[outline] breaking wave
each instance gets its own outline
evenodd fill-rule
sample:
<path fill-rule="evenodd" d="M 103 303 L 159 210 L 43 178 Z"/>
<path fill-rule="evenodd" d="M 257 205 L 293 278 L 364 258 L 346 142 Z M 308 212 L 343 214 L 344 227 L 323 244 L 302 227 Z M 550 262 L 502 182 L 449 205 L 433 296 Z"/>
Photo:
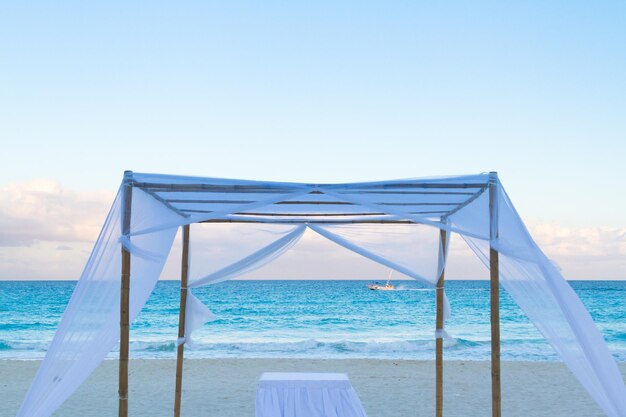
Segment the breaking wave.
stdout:
<path fill-rule="evenodd" d="M 186 356 L 199 358 L 222 357 L 296 357 L 319 358 L 358 358 L 433 359 L 435 344 L 434 340 L 415 340 L 367 342 L 348 340 L 326 341 L 308 339 L 293 341 L 262 341 L 222 342 L 212 343 L 200 340 L 194 341 L 186 350 Z M 136 341 L 131 343 L 131 352 L 136 357 L 174 357 L 170 354 L 175 352 L 177 347 L 174 341 Z M 444 341 L 444 348 L 453 349 L 459 346 L 480 346 L 481 343 L 451 338 Z"/>

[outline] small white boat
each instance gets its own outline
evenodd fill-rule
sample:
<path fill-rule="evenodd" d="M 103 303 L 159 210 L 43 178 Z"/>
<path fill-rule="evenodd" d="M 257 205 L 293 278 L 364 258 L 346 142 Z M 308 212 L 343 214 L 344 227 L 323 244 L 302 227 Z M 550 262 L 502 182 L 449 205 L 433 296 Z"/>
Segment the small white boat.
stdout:
<path fill-rule="evenodd" d="M 384 286 L 377 283 L 371 284 L 370 283 L 367 287 L 371 290 L 380 290 L 384 291 L 395 290 L 395 286 L 389 284 L 391 277 L 393 271 L 390 271 L 387 282 Z"/>

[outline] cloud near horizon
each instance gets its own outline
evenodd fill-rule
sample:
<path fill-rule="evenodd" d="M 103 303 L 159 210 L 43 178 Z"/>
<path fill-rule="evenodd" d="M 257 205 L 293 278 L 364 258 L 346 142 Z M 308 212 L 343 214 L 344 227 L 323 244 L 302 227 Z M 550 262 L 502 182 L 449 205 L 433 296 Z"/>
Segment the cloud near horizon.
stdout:
<path fill-rule="evenodd" d="M 0 247 L 18 247 L 31 246 L 38 242 L 93 242 L 97 237 L 108 210 L 115 194 L 110 191 L 76 192 L 71 190 L 52 180 L 42 179 L 18 183 L 9 183 L 0 189 Z"/>
<path fill-rule="evenodd" d="M 544 251 L 552 256 L 562 258 L 574 257 L 580 259 L 606 259 L 626 256 L 626 228 L 591 227 L 579 228 L 565 227 L 553 223 L 547 224 L 538 224 L 530 223 L 528 227 L 533 237 Z"/>
<path fill-rule="evenodd" d="M 532 236 L 547 256 L 553 260 L 566 278 L 583 279 L 626 279 L 626 228 L 594 227 L 575 228 L 562 226 L 554 223 L 542 224 L 530 222 L 529 227 Z"/>
<path fill-rule="evenodd" d="M 91 246 L 96 239 L 114 196 L 113 191 L 75 192 L 52 180 L 37 180 L 18 183 L 9 183 L 0 189 L 0 279 L 78 279 Z M 561 269 L 567 279 L 626 279 L 626 228 L 588 227 L 583 228 L 567 227 L 553 223 L 537 223 L 530 221 L 527 226 L 540 247 Z M 385 269 L 318 237 L 308 235 L 286 255 L 250 276 L 283 278 L 296 277 L 305 278 L 338 276 L 347 278 L 376 276 Z M 447 275 L 450 278 L 483 278 L 484 269 L 460 239 L 453 239 Z M 164 278 L 177 278 L 179 243 L 177 239 L 173 249 L 171 267 L 165 267 Z"/>

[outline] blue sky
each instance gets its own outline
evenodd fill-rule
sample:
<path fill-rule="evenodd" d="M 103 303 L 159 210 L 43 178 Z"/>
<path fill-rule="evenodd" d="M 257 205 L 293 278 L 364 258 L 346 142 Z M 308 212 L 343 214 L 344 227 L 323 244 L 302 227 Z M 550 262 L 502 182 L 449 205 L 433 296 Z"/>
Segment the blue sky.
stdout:
<path fill-rule="evenodd" d="M 430 2 L 128 2 L 111 1 L 99 4 L 80 2 L 16 3 L 0 5 L 0 135 L 3 149 L 0 171 L 0 222 L 20 229 L 30 216 L 61 212 L 70 217 L 71 208 L 43 210 L 51 199 L 33 200 L 33 195 L 70 195 L 76 208 L 92 203 L 94 218 L 86 219 L 82 233 L 33 228 L 31 240 L 22 243 L 2 238 L 0 277 L 42 275 L 35 267 L 17 269 L 9 260 L 64 259 L 60 254 L 90 246 L 124 170 L 242 178 L 320 182 L 352 181 L 497 171 L 521 214 L 558 258 L 566 240 L 568 249 L 564 269 L 573 276 L 579 268 L 569 260 L 588 253 L 587 245 L 607 246 L 614 275 L 626 279 L 625 213 L 626 203 L 626 4 L 622 2 Z M 40 204 L 39 211 L 15 211 L 24 201 Z M 27 190 L 16 199 L 16 190 Z"/>

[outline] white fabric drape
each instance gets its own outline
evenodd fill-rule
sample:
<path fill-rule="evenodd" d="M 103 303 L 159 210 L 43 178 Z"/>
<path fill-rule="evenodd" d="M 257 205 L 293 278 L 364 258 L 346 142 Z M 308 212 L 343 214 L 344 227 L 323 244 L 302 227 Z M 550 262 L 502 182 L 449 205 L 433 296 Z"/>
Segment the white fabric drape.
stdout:
<path fill-rule="evenodd" d="M 294 245 L 296 244 L 306 229 L 306 225 L 301 225 L 292 228 L 288 233 L 264 247 L 245 257 L 210 274 L 197 279 L 190 280 L 188 286 L 191 288 L 196 288 L 210 284 L 221 282 L 252 271 L 261 267 L 273 261 Z"/>
<path fill-rule="evenodd" d="M 441 246 L 441 242 L 438 238 L 440 230 L 429 226 L 403 225 L 395 233 L 381 234 L 385 227 L 381 225 L 374 227 L 377 231 L 378 238 L 374 243 L 369 239 L 372 235 L 372 226 L 339 225 L 327 226 L 310 224 L 309 228 L 322 236 L 355 253 L 410 277 L 433 289 L 445 267 L 446 257 L 442 254 L 448 249 Z M 398 239 L 405 234 L 415 236 L 418 232 L 418 228 L 431 230 L 422 230 L 419 234 L 422 238 L 422 245 L 431 250 L 427 257 L 428 261 L 411 265 L 419 256 L 416 243 Z M 449 319 L 451 315 L 449 300 L 444 290 L 444 321 Z M 426 237 L 436 231 L 435 237 L 431 236 L 431 241 Z M 417 272 L 423 270 L 423 275 Z M 394 228 L 387 225 L 387 229 Z"/>
<path fill-rule="evenodd" d="M 541 251 L 531 237 L 503 189 L 499 187 L 498 199 L 499 217 L 498 221 L 499 237 L 490 242 L 500 253 L 500 281 L 502 285 L 564 361 L 574 375 L 608 416 L 622 417 L 626 415 L 626 392 L 621 374 L 602 336 L 579 298 L 552 263 Z M 490 241 L 464 237 L 470 246 L 488 268 Z M 477 215 L 470 209 L 466 212 L 461 211 L 453 221 L 463 221 L 462 217 L 473 217 Z"/>
<path fill-rule="evenodd" d="M 206 276 L 193 280 L 188 284 L 188 288 L 197 288 L 225 281 L 255 270 L 271 262 L 280 256 L 290 248 L 296 244 L 306 230 L 306 225 L 300 225 L 293 228 L 278 239 L 263 247 L 251 254 Z M 189 291 L 186 312 L 185 337 L 183 342 L 189 344 L 193 332 L 198 329 L 205 323 L 216 318 L 209 309 Z"/>
<path fill-rule="evenodd" d="M 312 224 L 308 226 L 322 236 L 330 240 L 347 249 L 408 276 L 430 287 L 434 286 L 441 271 L 436 271 L 430 276 L 423 275 L 416 272 L 407 265 L 391 260 L 389 255 L 385 256 L 361 245 L 354 241 L 358 239 L 358 230 L 352 234 L 353 239 L 352 241 L 346 236 L 341 235 L 341 231 L 349 228 L 353 230 L 359 227 L 351 226 L 325 226 Z M 395 245 L 383 236 L 378 243 Z M 434 265 L 438 265 L 436 256 L 433 261 Z M 437 244 L 432 247 L 437 249 Z M 414 253 L 414 258 L 418 255 Z"/>
<path fill-rule="evenodd" d="M 335 188 L 330 189 L 325 189 L 324 193 L 335 197 L 370 209 L 386 213 L 395 217 L 393 218 L 410 220 L 420 224 L 429 225 L 437 228 L 444 229 L 449 232 L 455 232 L 467 236 L 479 238 L 484 238 L 484 236 L 472 233 L 471 228 L 465 228 L 463 224 L 457 224 L 443 223 L 437 219 L 421 215 L 412 214 L 410 211 L 393 206 L 383 206 L 374 202 L 363 196 L 343 193 L 339 193 Z"/>
<path fill-rule="evenodd" d="M 129 236 L 133 236 L 156 233 L 162 230 L 174 228 L 189 224 L 215 219 L 222 219 L 227 218 L 233 213 L 244 212 L 267 206 L 285 200 L 307 194 L 310 190 L 306 185 L 291 183 L 272 183 L 269 187 L 267 183 L 256 181 L 237 180 L 235 187 L 244 188 L 262 188 L 276 191 L 268 195 L 264 192 L 260 194 L 252 194 L 255 198 L 245 201 L 237 201 L 233 204 L 210 211 L 198 210 L 178 211 L 181 215 L 177 217 L 170 217 L 159 222 L 134 228 Z M 140 185 L 146 182 L 154 184 L 178 184 L 195 185 L 201 188 L 206 179 L 195 177 L 186 177 L 156 174 L 144 174 L 134 173 L 133 178 L 135 184 Z M 232 185 L 231 181 L 220 179 L 211 179 L 212 185 L 217 186 L 228 187 Z M 152 191 L 151 196 L 162 201 L 163 199 L 156 193 Z M 193 196 L 198 195 L 197 191 L 189 191 L 186 195 Z M 166 202 L 169 208 L 173 206 Z"/>
<path fill-rule="evenodd" d="M 184 343 L 193 349 L 193 344 L 192 333 L 196 330 L 200 328 L 206 323 L 215 320 L 216 316 L 188 289 L 185 312 L 185 331 L 182 340 L 179 339 L 177 345 Z"/>
<path fill-rule="evenodd" d="M 446 178 L 329 185 L 278 183 L 167 176 L 151 174 L 132 174 L 133 181 L 131 229 L 127 235 L 121 234 L 122 194 L 118 194 L 43 362 L 18 413 L 18 417 L 48 417 L 74 392 L 119 340 L 120 253 L 123 244 L 131 253 L 130 319 L 134 318 L 146 301 L 157 280 L 170 249 L 178 226 L 211 219 L 228 221 L 245 219 L 269 223 L 289 221 L 300 225 L 287 232 L 269 248 L 265 245 L 233 263 L 190 284 L 197 286 L 230 278 L 243 271 L 257 267 L 281 254 L 300 237 L 309 219 L 314 230 L 347 248 L 432 286 L 441 270 L 436 261 L 424 269 L 399 261 L 397 255 L 379 250 L 376 243 L 349 235 L 356 230 L 348 226 L 313 224 L 350 220 L 402 220 L 459 233 L 488 267 L 489 245 L 500 252 L 500 272 L 502 285 L 546 338 L 591 396 L 609 417 L 626 417 L 626 389 L 619 370 L 600 333 L 580 300 L 559 272 L 533 241 L 506 194 L 494 176 L 487 174 Z M 497 186 L 497 237 L 490 237 L 489 193 L 484 185 L 488 180 Z"/>
<path fill-rule="evenodd" d="M 119 340 L 121 248 L 123 243 L 131 253 L 130 320 L 135 318 L 147 300 L 155 285 L 175 236 L 176 229 L 165 229 L 150 235 L 134 237 L 129 241 L 128 236 L 121 236 L 121 219 L 123 204 L 123 193 L 119 191 L 80 279 L 77 284 L 52 342 L 17 415 L 32 417 L 46 417 L 52 414 L 80 385 L 90 375 Z M 157 223 L 164 219 L 171 220 L 176 216 L 141 190 L 135 189 L 132 196 L 133 208 L 131 218 L 135 217 L 136 222 L 131 221 L 131 228 Z"/>

